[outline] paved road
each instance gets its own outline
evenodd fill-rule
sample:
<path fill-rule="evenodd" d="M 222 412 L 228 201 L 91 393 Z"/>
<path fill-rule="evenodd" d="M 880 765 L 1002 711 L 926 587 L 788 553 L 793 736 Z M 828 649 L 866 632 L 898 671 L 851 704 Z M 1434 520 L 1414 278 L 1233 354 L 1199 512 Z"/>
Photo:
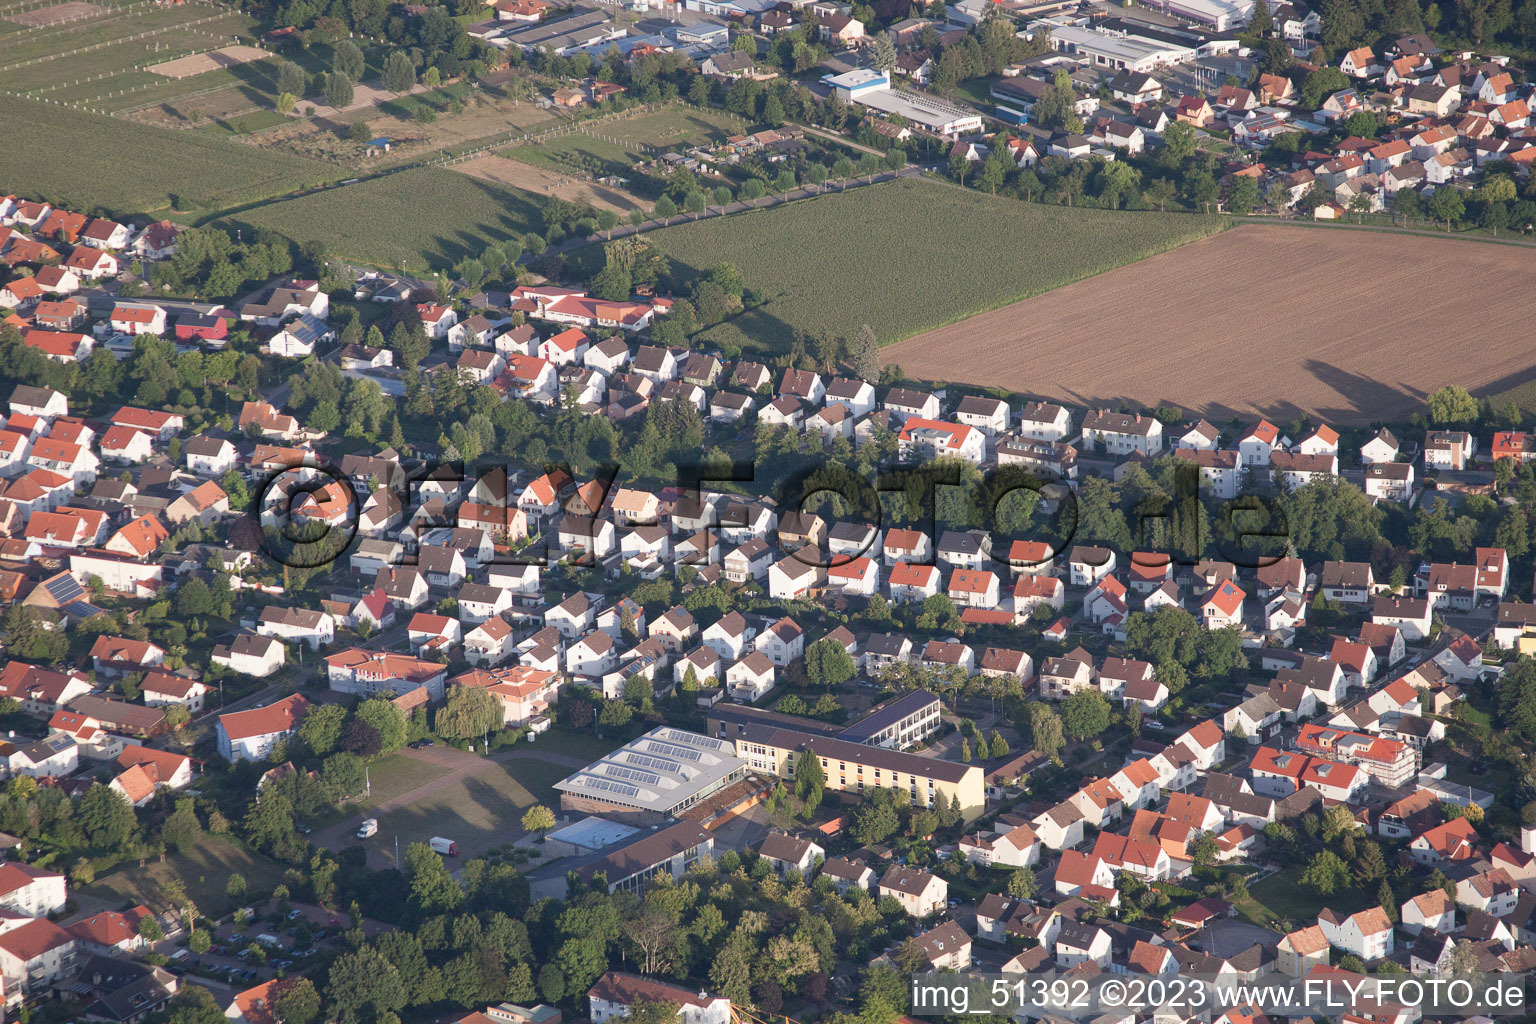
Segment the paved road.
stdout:
<path fill-rule="evenodd" d="M 399 795 L 368 806 L 360 806 L 341 822 L 318 831 L 310 838 L 318 845 L 336 851 L 356 843 L 355 834 L 360 822 L 367 817 L 379 817 L 414 804 L 445 788 L 460 785 L 468 778 L 483 770 L 489 762 L 503 764 L 517 760 L 536 760 L 574 770 L 586 766 L 585 760 L 539 747 L 519 746 L 498 751 L 487 757 L 460 751 L 447 745 L 423 749 L 408 749 L 401 752 L 403 756 L 430 766 L 450 769 L 446 774 L 431 779 Z M 472 857 L 490 847 L 517 842 L 526 835 L 518 822 L 508 822 L 505 831 L 492 840 L 460 840 L 461 856 Z M 369 865 L 377 869 L 394 867 L 393 844 L 380 842 L 368 846 Z"/>

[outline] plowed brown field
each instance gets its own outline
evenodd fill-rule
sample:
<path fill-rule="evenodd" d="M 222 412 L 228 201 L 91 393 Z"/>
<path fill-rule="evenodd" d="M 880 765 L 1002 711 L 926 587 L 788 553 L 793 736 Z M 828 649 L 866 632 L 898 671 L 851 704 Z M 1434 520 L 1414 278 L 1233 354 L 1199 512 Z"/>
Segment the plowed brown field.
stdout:
<path fill-rule="evenodd" d="M 1477 394 L 1492 394 L 1536 377 L 1536 353 L 1530 342 L 1530 296 L 1536 284 L 1536 253 L 1526 248 L 1384 233 L 1264 225 L 1239 228 L 892 345 L 882 355 L 914 378 L 985 385 L 1083 405 L 1173 405 L 1210 415 L 1260 414 L 1284 421 L 1306 412 L 1343 425 L 1404 417 L 1422 409 L 1423 397 L 1445 384 L 1462 384 Z"/>

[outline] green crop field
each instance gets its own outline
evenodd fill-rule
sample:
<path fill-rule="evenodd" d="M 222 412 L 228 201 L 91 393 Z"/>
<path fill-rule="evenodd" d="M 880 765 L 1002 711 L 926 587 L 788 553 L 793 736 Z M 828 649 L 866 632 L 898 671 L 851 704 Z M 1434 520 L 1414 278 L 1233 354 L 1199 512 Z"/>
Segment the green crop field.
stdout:
<path fill-rule="evenodd" d="M 480 252 L 488 240 L 501 240 L 541 229 L 540 208 L 530 194 L 443 169 L 417 168 L 333 190 L 271 204 L 241 213 L 234 221 L 251 227 L 272 229 L 296 241 L 321 241 L 335 254 L 373 264 L 440 266 Z"/>
<path fill-rule="evenodd" d="M 783 352 L 796 329 L 850 335 L 868 323 L 883 345 L 1161 252 L 1221 230 L 1221 219 L 1179 214 L 1071 209 L 1018 202 L 923 180 L 905 179 L 726 218 L 708 219 L 646 234 L 684 275 L 729 262 L 741 272 L 749 288 L 767 301 L 706 332 L 707 341 L 762 352 Z"/>
<path fill-rule="evenodd" d="M 65 87 L 78 80 L 108 73 L 120 73 L 180 56 L 228 45 L 236 34 L 254 35 L 254 20 L 238 13 L 219 14 L 200 4 L 176 7 L 145 9 L 32 33 L 22 39 L 8 41 L 0 58 L 0 87 L 28 93 Z"/>
<path fill-rule="evenodd" d="M 510 148 L 501 155 L 537 166 L 557 171 L 584 171 L 600 174 L 623 174 L 636 162 L 680 145 L 696 145 L 719 141 L 744 130 L 741 120 L 723 112 L 687 107 L 672 107 L 627 119 L 600 122 L 590 127 L 590 134 L 583 132 Z"/>
<path fill-rule="evenodd" d="M 217 210 L 278 195 L 336 179 L 347 171 L 314 161 L 189 133 L 155 128 L 30 101 L 5 100 L 5 144 L 0 146 L 0 191 L 39 197 L 85 213 L 98 209 L 120 214 L 143 212 Z"/>

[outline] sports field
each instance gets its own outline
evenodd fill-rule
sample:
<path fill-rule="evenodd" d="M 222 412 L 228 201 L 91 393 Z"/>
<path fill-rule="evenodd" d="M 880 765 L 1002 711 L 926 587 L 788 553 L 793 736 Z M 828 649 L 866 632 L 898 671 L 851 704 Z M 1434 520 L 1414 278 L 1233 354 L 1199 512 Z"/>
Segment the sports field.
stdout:
<path fill-rule="evenodd" d="M 1258 224 L 1241 227 L 1157 257 L 903 341 L 883 353 L 912 377 L 989 385 L 1084 405 L 1176 406 L 1214 417 L 1263 415 L 1282 423 L 1308 413 L 1339 425 L 1403 419 L 1423 409 L 1424 397 L 1445 384 L 1462 384 L 1478 395 L 1495 394 L 1536 377 L 1536 366 L 1523 333 L 1529 321 L 1527 296 L 1536 285 L 1536 261 L 1528 248 L 1398 234 Z M 1501 286 L 1471 295 L 1459 287 L 1425 287 L 1460 281 L 1499 281 Z"/>
<path fill-rule="evenodd" d="M 734 265 L 763 304 L 707 331 L 704 339 L 766 354 L 786 350 L 796 329 L 849 336 L 868 323 L 883 344 L 962 319 L 1176 247 L 1220 230 L 1222 220 L 1189 215 L 1078 210 L 1022 203 L 920 179 L 905 179 L 731 217 L 708 219 L 647 234 L 685 276 L 726 262 Z"/>

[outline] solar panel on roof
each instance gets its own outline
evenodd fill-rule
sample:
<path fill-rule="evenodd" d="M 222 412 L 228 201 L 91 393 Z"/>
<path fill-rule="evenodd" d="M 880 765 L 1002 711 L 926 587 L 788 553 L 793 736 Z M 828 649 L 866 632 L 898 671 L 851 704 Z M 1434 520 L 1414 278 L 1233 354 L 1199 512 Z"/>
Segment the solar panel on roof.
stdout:
<path fill-rule="evenodd" d="M 718 749 L 721 744 L 719 740 L 700 734 L 677 730 L 668 730 L 665 734 L 666 739 L 700 747 L 708 747 L 712 749 Z"/>
<path fill-rule="evenodd" d="M 606 791 L 613 792 L 632 797 L 639 796 L 639 789 L 632 785 L 589 776 L 584 776 L 581 781 L 585 787 Z"/>
<path fill-rule="evenodd" d="M 70 574 L 65 574 L 47 582 L 45 586 L 49 594 L 60 606 L 85 597 L 86 592 L 79 582 Z"/>
<path fill-rule="evenodd" d="M 647 785 L 657 785 L 660 781 L 660 776 L 653 772 L 645 771 L 614 764 L 604 765 L 604 774 L 625 779 L 631 779 Z"/>
<path fill-rule="evenodd" d="M 625 760 L 629 763 L 649 768 L 676 774 L 681 772 L 681 766 L 676 762 L 636 752 L 631 751 L 626 753 Z"/>
<path fill-rule="evenodd" d="M 701 760 L 701 752 L 695 750 L 664 743 L 651 739 L 647 744 L 647 749 L 656 753 L 696 762 Z"/>

